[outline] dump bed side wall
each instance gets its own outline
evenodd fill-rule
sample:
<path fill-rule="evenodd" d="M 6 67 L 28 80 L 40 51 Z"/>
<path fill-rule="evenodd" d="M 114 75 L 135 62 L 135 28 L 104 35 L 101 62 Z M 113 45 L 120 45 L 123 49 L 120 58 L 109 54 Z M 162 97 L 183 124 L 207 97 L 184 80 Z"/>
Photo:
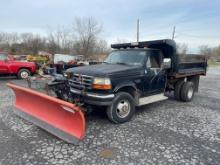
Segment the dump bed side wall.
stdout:
<path fill-rule="evenodd" d="M 176 64 L 176 68 L 174 68 L 170 74 L 170 75 L 178 78 L 179 77 L 185 77 L 195 75 L 204 75 L 206 74 L 207 64 L 207 60 L 205 56 L 203 55 L 196 55 L 188 54 L 186 55 L 178 54 L 175 62 Z"/>

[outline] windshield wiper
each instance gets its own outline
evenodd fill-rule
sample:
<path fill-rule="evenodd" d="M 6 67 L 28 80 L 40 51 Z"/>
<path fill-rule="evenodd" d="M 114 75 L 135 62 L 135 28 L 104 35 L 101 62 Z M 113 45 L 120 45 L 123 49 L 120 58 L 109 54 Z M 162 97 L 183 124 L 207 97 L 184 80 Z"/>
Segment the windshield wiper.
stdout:
<path fill-rule="evenodd" d="M 105 62 L 105 61 L 101 63 L 110 64 L 114 64 L 125 65 L 129 65 L 127 63 L 119 62 L 113 63 Z"/>
<path fill-rule="evenodd" d="M 129 65 L 127 63 L 119 62 L 118 62 L 114 64 L 125 65 Z"/>

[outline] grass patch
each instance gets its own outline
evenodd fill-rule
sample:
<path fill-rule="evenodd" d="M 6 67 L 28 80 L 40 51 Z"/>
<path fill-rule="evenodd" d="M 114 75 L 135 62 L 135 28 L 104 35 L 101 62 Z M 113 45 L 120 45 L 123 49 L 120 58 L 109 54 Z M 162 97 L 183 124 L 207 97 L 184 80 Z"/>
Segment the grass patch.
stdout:
<path fill-rule="evenodd" d="M 214 61 L 208 61 L 208 66 L 214 66 L 212 67 L 219 66 L 220 66 L 220 62 Z"/>

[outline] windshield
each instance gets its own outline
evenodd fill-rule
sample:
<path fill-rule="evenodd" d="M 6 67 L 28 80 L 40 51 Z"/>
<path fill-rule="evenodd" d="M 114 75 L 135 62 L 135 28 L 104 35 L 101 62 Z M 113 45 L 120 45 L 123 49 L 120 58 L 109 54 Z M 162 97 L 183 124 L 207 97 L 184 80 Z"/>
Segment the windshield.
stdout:
<path fill-rule="evenodd" d="M 114 52 L 110 53 L 104 62 L 104 63 L 117 64 L 136 65 L 142 65 L 143 62 L 146 55 L 146 52 L 144 51 L 112 51 Z"/>

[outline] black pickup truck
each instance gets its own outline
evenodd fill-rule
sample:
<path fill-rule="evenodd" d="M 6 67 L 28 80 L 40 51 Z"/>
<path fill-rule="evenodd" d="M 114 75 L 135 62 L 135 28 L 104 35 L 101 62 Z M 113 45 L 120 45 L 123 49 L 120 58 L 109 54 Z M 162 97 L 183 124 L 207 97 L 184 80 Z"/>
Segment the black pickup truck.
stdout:
<path fill-rule="evenodd" d="M 113 50 L 102 64 L 72 68 L 68 69 L 63 76 L 58 76 L 52 81 L 47 84 L 52 87 L 59 98 L 68 101 L 82 104 L 87 107 L 102 106 L 106 107 L 107 116 L 112 121 L 116 123 L 122 123 L 131 119 L 135 111 L 135 107 L 167 99 L 165 92 L 170 91 L 174 91 L 175 99 L 187 102 L 193 100 L 194 92 L 198 92 L 199 81 L 200 75 L 206 75 L 207 63 L 205 56 L 199 55 L 178 55 L 176 51 L 176 43 L 172 40 L 167 39 L 163 40 L 159 40 L 131 43 L 115 44 L 111 45 Z"/>

